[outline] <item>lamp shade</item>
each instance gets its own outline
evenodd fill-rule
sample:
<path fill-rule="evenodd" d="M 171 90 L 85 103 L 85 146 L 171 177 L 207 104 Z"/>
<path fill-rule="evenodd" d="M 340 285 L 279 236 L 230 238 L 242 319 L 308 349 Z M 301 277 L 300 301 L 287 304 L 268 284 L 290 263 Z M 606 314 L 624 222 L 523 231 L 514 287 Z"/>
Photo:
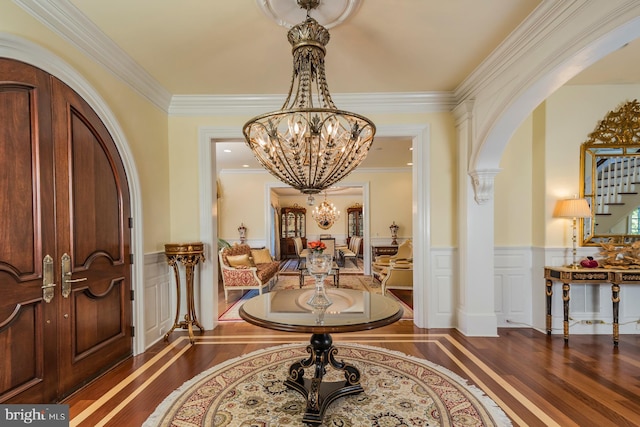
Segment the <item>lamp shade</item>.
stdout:
<path fill-rule="evenodd" d="M 586 199 L 582 198 L 575 198 L 571 199 L 567 199 L 559 200 L 556 204 L 553 214 L 554 217 L 565 218 L 588 218 L 592 216 L 592 211 Z"/>

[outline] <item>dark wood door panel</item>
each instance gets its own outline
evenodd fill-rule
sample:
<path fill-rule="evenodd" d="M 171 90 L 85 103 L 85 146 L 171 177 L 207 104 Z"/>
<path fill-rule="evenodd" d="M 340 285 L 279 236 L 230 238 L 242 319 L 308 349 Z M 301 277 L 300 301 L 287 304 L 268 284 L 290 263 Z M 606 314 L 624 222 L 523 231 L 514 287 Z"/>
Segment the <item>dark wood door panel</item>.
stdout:
<path fill-rule="evenodd" d="M 72 270 L 68 279 L 71 286 L 70 297 L 62 299 L 60 316 L 64 319 L 60 325 L 60 384 L 63 395 L 71 392 L 77 387 L 132 354 L 132 306 L 130 298 L 130 233 L 128 219 L 130 214 L 128 184 L 122 163 L 113 140 L 97 115 L 81 97 L 62 83 L 53 78 L 53 123 L 55 147 L 56 168 L 58 249 L 70 254 Z"/>
<path fill-rule="evenodd" d="M 0 401 L 11 401 L 12 398 L 22 400 L 29 394 L 35 398 L 42 398 L 42 388 L 45 368 L 43 335 L 39 326 L 42 322 L 44 301 L 40 299 L 23 304 L 15 310 L 10 317 L 0 320 L 0 348 L 3 348 L 2 368 L 1 372 L 2 392 L 0 396 Z"/>
<path fill-rule="evenodd" d="M 42 296 L 43 274 L 42 262 L 46 254 L 55 255 L 54 177 L 53 168 L 53 141 L 51 133 L 51 88 L 49 75 L 38 69 L 19 62 L 0 58 L 0 237 L 0 344 L 6 350 L 0 362 L 0 402 L 11 401 L 49 402 L 55 400 L 57 381 L 57 312 L 55 303 L 45 303 Z"/>
<path fill-rule="evenodd" d="M 82 359 L 93 351 L 97 351 L 104 346 L 114 344 L 116 340 L 121 340 L 127 336 L 129 325 L 124 324 L 126 309 L 129 298 L 125 295 L 126 287 L 123 278 L 119 278 L 112 281 L 104 292 L 98 292 L 102 289 L 92 290 L 89 286 L 76 289 L 73 294 L 73 317 L 75 334 L 75 361 Z"/>
<path fill-rule="evenodd" d="M 128 182 L 116 145 L 98 116 L 80 96 L 63 83 L 39 69 L 17 61 L 0 58 L 0 237 L 0 345 L 8 350 L 0 359 L 0 402 L 27 403 L 53 402 L 65 396 L 132 353 L 130 248 L 129 221 L 130 212 Z M 52 300 L 43 298 L 43 261 L 48 254 L 51 258 Z M 70 275 L 63 277 L 62 263 L 64 254 L 69 254 Z"/>
<path fill-rule="evenodd" d="M 116 171 L 99 133 L 90 127 L 87 118 L 80 116 L 78 111 L 70 110 L 71 120 L 71 151 L 72 155 L 71 174 L 73 178 L 72 211 L 75 220 L 72 225 L 73 239 L 76 266 L 82 265 L 96 250 L 106 254 L 114 261 L 124 262 L 122 234 L 125 230 L 122 223 L 120 194 L 121 190 L 118 186 Z"/>

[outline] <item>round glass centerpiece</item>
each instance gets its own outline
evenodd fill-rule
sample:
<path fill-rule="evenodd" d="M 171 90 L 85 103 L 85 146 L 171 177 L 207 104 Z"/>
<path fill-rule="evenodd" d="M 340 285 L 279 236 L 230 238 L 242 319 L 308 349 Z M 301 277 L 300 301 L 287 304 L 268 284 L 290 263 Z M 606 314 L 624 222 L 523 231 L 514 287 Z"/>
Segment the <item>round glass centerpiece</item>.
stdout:
<path fill-rule="evenodd" d="M 333 260 L 331 254 L 325 254 L 321 251 L 312 251 L 307 258 L 307 268 L 309 272 L 315 279 L 315 291 L 311 298 L 307 302 L 307 304 L 317 310 L 323 310 L 330 306 L 332 302 L 328 297 L 324 285 L 324 280 L 331 270 Z"/>

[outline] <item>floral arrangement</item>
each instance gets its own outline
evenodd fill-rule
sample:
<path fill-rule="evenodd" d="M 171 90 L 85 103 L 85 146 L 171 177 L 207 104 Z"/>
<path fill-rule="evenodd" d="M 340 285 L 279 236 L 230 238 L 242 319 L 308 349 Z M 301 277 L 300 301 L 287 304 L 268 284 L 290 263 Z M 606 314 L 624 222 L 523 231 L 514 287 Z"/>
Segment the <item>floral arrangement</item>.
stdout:
<path fill-rule="evenodd" d="M 319 241 L 312 241 L 308 242 L 307 246 L 311 251 L 318 252 L 322 253 L 326 248 L 326 246 L 323 242 Z"/>

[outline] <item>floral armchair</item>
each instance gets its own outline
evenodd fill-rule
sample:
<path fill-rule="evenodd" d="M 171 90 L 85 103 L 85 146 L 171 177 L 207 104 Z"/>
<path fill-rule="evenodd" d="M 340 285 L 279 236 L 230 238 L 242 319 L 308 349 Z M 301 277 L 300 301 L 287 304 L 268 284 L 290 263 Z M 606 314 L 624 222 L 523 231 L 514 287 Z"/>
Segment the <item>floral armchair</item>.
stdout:
<path fill-rule="evenodd" d="M 257 289 L 261 295 L 265 285 L 269 291 L 271 286 L 277 282 L 279 278 L 279 262 L 273 260 L 268 249 L 252 249 L 249 245 L 241 244 L 223 248 L 219 252 L 219 259 L 226 302 L 228 299 L 228 294 L 229 290 L 238 290 Z"/>

